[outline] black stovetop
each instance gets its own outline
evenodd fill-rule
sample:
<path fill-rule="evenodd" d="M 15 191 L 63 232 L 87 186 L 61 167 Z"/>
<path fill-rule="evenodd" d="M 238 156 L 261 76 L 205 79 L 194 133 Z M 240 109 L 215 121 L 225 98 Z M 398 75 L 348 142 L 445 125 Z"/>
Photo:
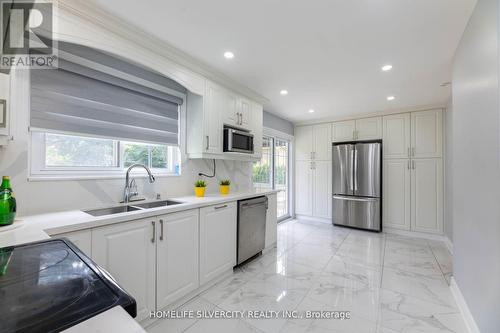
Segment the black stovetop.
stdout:
<path fill-rule="evenodd" d="M 0 248 L 0 332 L 58 332 L 107 310 L 117 305 L 121 305 L 132 317 L 136 317 L 136 305 L 135 300 L 116 284 L 112 277 L 81 252 L 76 246 L 66 239 L 53 239 L 49 240 L 10 247 Z"/>

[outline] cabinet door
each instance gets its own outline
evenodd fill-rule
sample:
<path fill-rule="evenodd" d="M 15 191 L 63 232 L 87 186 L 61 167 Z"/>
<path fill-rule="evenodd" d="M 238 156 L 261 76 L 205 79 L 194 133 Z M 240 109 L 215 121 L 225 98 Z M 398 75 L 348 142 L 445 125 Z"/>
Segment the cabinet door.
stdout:
<path fill-rule="evenodd" d="M 313 216 L 321 218 L 331 218 L 332 190 L 332 161 L 313 161 L 313 184 L 312 188 L 313 192 Z"/>
<path fill-rule="evenodd" d="M 383 117 L 383 152 L 384 158 L 399 159 L 410 157 L 410 147 L 411 143 L 410 130 L 410 121 L 411 117 L 409 113 L 405 113 L 403 114 L 398 114 Z"/>
<path fill-rule="evenodd" d="M 350 121 L 346 121 L 338 122 L 333 123 L 333 142 L 351 141 L 354 140 L 355 122 L 354 120 Z"/>
<path fill-rule="evenodd" d="M 271 194 L 266 197 L 268 197 L 268 207 L 266 215 L 266 224 L 265 245 L 265 249 L 277 243 L 277 238 L 277 194 Z"/>
<path fill-rule="evenodd" d="M 198 240 L 199 226 L 199 210 L 190 210 L 184 212 L 168 214 L 158 217 L 157 236 L 157 302 L 158 310 L 172 303 L 198 288 L 199 284 L 198 273 L 199 275 L 199 244 Z"/>
<path fill-rule="evenodd" d="M 412 158 L 437 158 L 442 156 L 442 110 L 431 110 L 429 111 L 413 112 L 411 115 L 411 131 L 412 153 Z"/>
<path fill-rule="evenodd" d="M 312 161 L 296 161 L 296 166 L 295 171 L 296 175 L 295 179 L 296 179 L 295 205 L 295 209 L 297 214 L 308 215 L 312 215 Z"/>
<path fill-rule="evenodd" d="M 369 140 L 382 139 L 382 117 L 372 117 L 370 118 L 365 118 L 356 120 L 355 123 L 356 128 L 355 137 L 356 140 Z"/>
<path fill-rule="evenodd" d="M 227 109 L 226 94 L 225 90 L 221 87 L 207 81 L 207 84 L 205 97 L 204 123 L 204 152 L 213 153 L 222 153 L 222 130 L 223 128 L 221 119 L 223 110 Z"/>
<path fill-rule="evenodd" d="M 236 247 L 237 211 L 236 202 L 231 202 L 223 204 L 201 208 L 200 213 L 200 284 L 202 285 L 210 281 L 231 269 L 236 265 Z"/>
<path fill-rule="evenodd" d="M 92 253 L 91 249 L 92 245 L 91 229 L 87 230 L 84 230 L 66 233 L 54 235 L 51 237 L 59 238 L 63 238 L 63 237 L 67 238 L 74 244 L 84 253 L 89 257 L 92 257 Z"/>
<path fill-rule="evenodd" d="M 92 230 L 92 247 L 93 259 L 113 276 L 121 287 L 122 287 L 137 301 L 137 320 L 140 321 L 149 317 L 149 312 L 155 310 L 155 284 L 156 244 L 154 239 L 155 219 L 145 219 L 96 228 Z"/>
<path fill-rule="evenodd" d="M 254 136 L 254 152 L 253 156 L 261 159 L 262 153 L 262 147 L 263 125 L 263 108 L 261 104 L 253 103 L 251 112 L 250 117 L 251 125 L 250 129 Z"/>
<path fill-rule="evenodd" d="M 410 168 L 411 164 L 409 159 L 386 159 L 383 165 L 383 195 L 382 199 L 383 205 L 383 227 L 395 228 L 405 230 L 410 230 L 410 210 L 411 192 L 410 187 L 411 183 L 410 178 L 411 171 Z"/>
<path fill-rule="evenodd" d="M 249 100 L 245 99 L 241 98 L 239 104 L 240 121 L 239 126 L 247 127 L 250 123 L 251 113 L 251 103 Z"/>
<path fill-rule="evenodd" d="M 313 126 L 300 126 L 295 128 L 295 148 L 296 160 L 308 160 L 312 159 L 313 145 Z"/>
<path fill-rule="evenodd" d="M 416 159 L 412 161 L 411 191 L 412 195 L 411 202 L 411 225 L 413 231 L 436 233 L 441 234 L 443 231 L 443 210 L 442 206 L 443 198 L 442 159 Z"/>
<path fill-rule="evenodd" d="M 238 97 L 237 95 L 232 93 L 233 92 L 226 91 L 225 102 L 225 107 L 224 111 L 225 115 L 224 123 L 226 123 L 229 125 L 233 125 L 233 126 L 237 125 L 238 119 L 237 113 L 239 112 L 239 102 Z"/>
<path fill-rule="evenodd" d="M 313 145 L 312 149 L 313 153 L 312 157 L 316 160 L 331 160 L 332 141 L 332 137 L 331 132 L 332 124 L 322 124 L 313 126 Z"/>

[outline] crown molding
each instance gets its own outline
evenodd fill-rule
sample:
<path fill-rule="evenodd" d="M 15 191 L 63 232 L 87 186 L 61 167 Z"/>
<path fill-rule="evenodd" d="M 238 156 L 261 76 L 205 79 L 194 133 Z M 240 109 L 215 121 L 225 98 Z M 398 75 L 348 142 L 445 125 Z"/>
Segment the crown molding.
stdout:
<path fill-rule="evenodd" d="M 269 99 L 226 76 L 205 63 L 174 47 L 165 41 L 152 35 L 147 33 L 141 29 L 113 15 L 109 12 L 99 7 L 96 3 L 91 0 L 56 0 L 59 11 L 64 11 L 74 15 L 90 23 L 98 26 L 118 36 L 150 51 L 162 56 L 191 71 L 228 88 L 249 98 L 261 104 L 265 104 L 269 103 Z"/>

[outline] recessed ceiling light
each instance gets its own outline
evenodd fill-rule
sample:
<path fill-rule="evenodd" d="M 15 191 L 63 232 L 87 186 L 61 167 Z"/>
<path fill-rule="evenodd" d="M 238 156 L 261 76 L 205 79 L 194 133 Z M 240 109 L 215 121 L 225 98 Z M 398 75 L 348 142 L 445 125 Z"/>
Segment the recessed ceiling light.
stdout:
<path fill-rule="evenodd" d="M 233 59 L 234 57 L 234 53 L 230 51 L 226 51 L 224 54 L 224 57 L 227 59 Z"/>
<path fill-rule="evenodd" d="M 288 91 L 286 90 L 281 90 L 280 93 L 282 95 L 287 95 L 288 93 Z"/>
<path fill-rule="evenodd" d="M 393 101 L 395 98 L 395 96 L 388 96 L 387 99 L 387 101 Z"/>
<path fill-rule="evenodd" d="M 316 111 L 313 109 L 309 109 L 308 111 L 309 113 L 313 113 Z"/>
<path fill-rule="evenodd" d="M 386 65 L 385 65 L 381 68 L 383 72 L 384 71 L 390 71 L 393 67 L 392 65 L 388 64 Z"/>

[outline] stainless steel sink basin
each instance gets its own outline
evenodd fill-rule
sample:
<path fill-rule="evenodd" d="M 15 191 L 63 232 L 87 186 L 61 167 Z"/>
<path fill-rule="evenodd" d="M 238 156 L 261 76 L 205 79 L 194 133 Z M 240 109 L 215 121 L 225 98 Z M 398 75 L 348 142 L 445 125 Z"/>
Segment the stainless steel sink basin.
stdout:
<path fill-rule="evenodd" d="M 93 216 L 100 216 L 109 215 L 128 212 L 140 210 L 141 209 L 136 207 L 130 206 L 118 206 L 114 207 L 111 207 L 99 209 L 88 210 L 84 211 L 84 212 Z"/>
<path fill-rule="evenodd" d="M 161 200 L 163 201 L 146 202 L 148 203 L 135 204 L 132 206 L 145 209 L 152 208 L 162 207 L 180 204 L 183 202 L 181 202 L 170 200 Z"/>

